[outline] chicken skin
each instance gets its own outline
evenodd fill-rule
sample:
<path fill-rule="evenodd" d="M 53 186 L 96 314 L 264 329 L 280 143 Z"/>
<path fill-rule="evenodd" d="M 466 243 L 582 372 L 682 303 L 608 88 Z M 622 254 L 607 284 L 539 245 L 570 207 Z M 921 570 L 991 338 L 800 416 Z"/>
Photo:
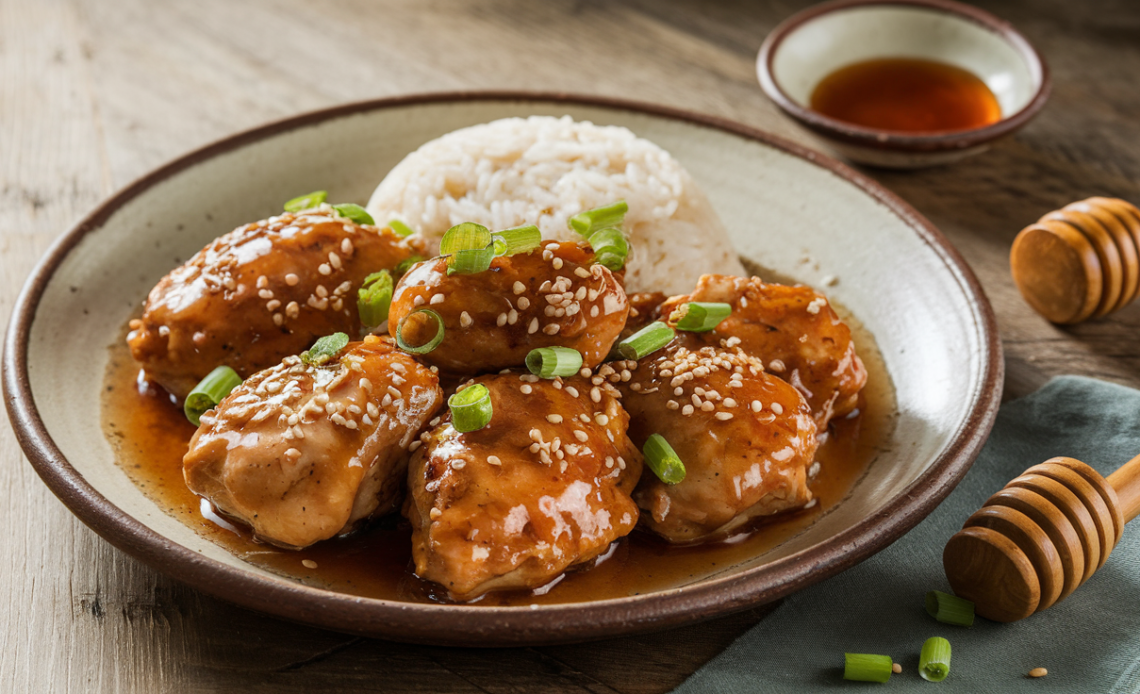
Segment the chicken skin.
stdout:
<path fill-rule="evenodd" d="M 394 334 L 401 320 L 421 306 L 436 312 L 442 318 L 446 333 L 442 343 L 422 359 L 446 371 L 472 374 L 523 365 L 528 352 L 537 347 L 564 346 L 579 350 L 587 367 L 600 365 L 621 332 L 630 307 L 618 277 L 603 265 L 595 264 L 592 250 L 579 244 L 548 242 L 535 251 L 495 258 L 487 271 L 471 274 L 447 274 L 447 259 L 442 257 L 418 264 L 405 274 L 396 288 L 389 315 L 389 331 Z M 428 341 L 438 328 L 430 317 L 421 322 L 407 321 L 404 339 L 418 345 Z"/>
<path fill-rule="evenodd" d="M 802 507 L 813 498 L 805 480 L 817 447 L 816 428 L 809 406 L 799 392 L 787 383 L 764 372 L 760 361 L 735 346 L 736 337 L 714 347 L 683 333 L 668 346 L 638 361 L 628 382 L 620 382 L 624 406 L 631 418 L 630 437 L 640 447 L 652 433 L 664 435 L 687 469 L 683 481 L 668 486 L 647 470 L 633 496 L 647 515 L 643 520 L 648 528 L 672 543 L 689 543 L 722 536 L 754 518 Z"/>
<path fill-rule="evenodd" d="M 715 345 L 727 338 L 735 337 L 744 351 L 762 360 L 768 371 L 784 379 L 802 393 L 810 405 L 818 427 L 822 432 L 833 417 L 848 415 L 857 407 L 859 393 L 867 381 L 867 372 L 856 352 L 850 329 L 839 318 L 824 296 L 809 287 L 765 283 L 756 277 L 748 278 L 717 275 L 703 275 L 691 295 L 670 298 L 660 309 L 660 315 L 668 317 L 673 326 L 680 317 L 678 310 L 686 302 L 718 302 L 731 304 L 732 313 L 711 332 L 693 334 L 708 344 Z"/>
<path fill-rule="evenodd" d="M 392 269 L 418 251 L 416 247 L 387 228 L 359 225 L 337 215 L 329 205 L 295 213 L 286 213 L 240 227 L 216 240 L 165 277 L 150 291 L 142 318 L 132 322 L 128 341 L 133 357 L 141 363 L 148 377 L 181 399 L 216 366 L 228 365 L 244 378 L 310 346 L 318 337 L 340 331 L 357 336 L 360 326 L 356 304 L 356 293 L 366 276 L 382 269 Z"/>
<path fill-rule="evenodd" d="M 368 335 L 364 342 L 351 343 L 324 365 L 306 364 L 296 355 L 250 377 L 212 410 L 204 414 L 183 461 L 184 478 L 190 490 L 210 500 L 221 512 L 249 524 L 259 539 L 286 548 L 301 548 L 351 530 L 360 520 L 397 510 L 403 489 L 410 444 L 444 402 L 435 374 L 395 347 L 390 339 Z"/>
<path fill-rule="evenodd" d="M 475 379 L 490 390 L 494 416 L 485 428 L 467 433 L 456 432 L 448 412 L 434 428 L 420 436 L 425 445 L 413 456 L 408 475 L 409 494 L 403 511 L 413 526 L 413 555 L 417 575 L 446 587 L 456 600 L 470 600 L 492 590 L 541 587 L 572 566 L 592 560 L 635 527 L 640 512 L 629 495 L 641 472 L 641 455 L 625 434 L 628 418 L 618 402 L 619 392 L 596 376 L 597 385 L 582 377 L 543 381 L 529 374 L 509 373 Z"/>

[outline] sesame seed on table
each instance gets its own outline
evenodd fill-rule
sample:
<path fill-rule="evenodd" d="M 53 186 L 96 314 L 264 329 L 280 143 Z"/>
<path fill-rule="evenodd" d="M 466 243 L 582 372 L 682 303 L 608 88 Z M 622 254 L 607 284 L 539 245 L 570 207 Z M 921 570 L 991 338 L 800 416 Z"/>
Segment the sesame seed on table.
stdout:
<path fill-rule="evenodd" d="M 0 0 L 0 60 L 7 97 L 0 100 L 0 126 L 5 136 L 0 181 L 6 216 L 0 231 L 0 318 L 5 322 L 27 273 L 56 237 L 104 198 L 167 160 L 233 132 L 305 111 L 362 99 L 426 91 L 516 88 L 593 93 L 672 105 L 736 120 L 818 149 L 813 139 L 782 117 L 755 84 L 755 53 L 764 35 L 789 15 L 813 3 L 689 2 L 534 3 L 523 0 L 469 4 L 339 0 L 315 6 L 297 0 L 187 3 L 134 0 Z M 397 644 L 315 629 L 247 611 L 193 590 L 120 552 L 77 521 L 26 466 L 10 428 L 0 425 L 0 496 L 7 530 L 0 542 L 7 569 L 0 611 L 0 690 L 36 692 L 275 691 L 395 691 L 662 692 L 670 690 L 761 618 L 770 606 L 679 629 L 591 644 L 491 651 Z M 866 171 L 934 221 L 973 266 L 996 310 L 1006 353 L 1006 398 L 1024 396 L 1058 373 L 1079 373 L 1140 387 L 1139 304 L 1101 320 L 1060 330 L 1027 309 L 1009 275 L 1007 250 L 1018 230 L 1047 211 L 1090 195 L 1107 194 L 1140 202 L 1140 122 L 1126 115 L 1140 112 L 1140 58 L 1126 29 L 1140 22 L 1136 3 L 986 0 L 978 5 L 1010 21 L 1046 54 L 1055 91 L 1039 118 L 986 153 L 955 165 L 914 172 Z M 272 289 L 284 315 L 307 309 L 306 296 L 288 302 L 282 289 L 301 280 L 287 275 Z M 396 47 L 380 36 L 401 36 Z"/>

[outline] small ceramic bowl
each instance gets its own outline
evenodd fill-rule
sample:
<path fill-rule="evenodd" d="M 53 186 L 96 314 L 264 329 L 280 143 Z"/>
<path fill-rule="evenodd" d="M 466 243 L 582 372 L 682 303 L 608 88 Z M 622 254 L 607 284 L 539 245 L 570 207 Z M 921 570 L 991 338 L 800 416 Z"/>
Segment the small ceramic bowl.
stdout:
<path fill-rule="evenodd" d="M 1032 45 L 1007 22 L 976 8 L 947 0 L 837 0 L 809 8 L 785 20 L 765 40 L 758 55 L 757 68 L 760 84 L 767 95 L 786 113 L 837 153 L 855 162 L 891 168 L 918 168 L 951 162 L 985 150 L 991 142 L 1022 127 L 1043 107 L 1051 88 L 1047 66 Z M 855 125 L 823 115 L 809 107 L 811 94 L 822 79 L 843 66 L 866 60 L 892 57 L 920 58 L 954 65 L 977 75 L 996 96 L 1003 118 L 994 124 L 978 128 L 917 134 Z"/>

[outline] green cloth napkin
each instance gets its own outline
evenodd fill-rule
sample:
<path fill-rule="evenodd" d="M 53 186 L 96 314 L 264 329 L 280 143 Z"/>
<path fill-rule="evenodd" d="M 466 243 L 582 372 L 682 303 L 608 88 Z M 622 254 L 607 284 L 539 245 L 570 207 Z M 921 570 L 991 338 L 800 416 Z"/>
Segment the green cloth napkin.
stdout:
<path fill-rule="evenodd" d="M 932 589 L 950 592 L 940 559 L 946 542 L 985 500 L 1028 467 L 1056 456 L 1070 456 L 1086 462 L 1106 476 L 1140 452 L 1140 391 L 1081 377 L 1058 377 L 1032 395 L 1002 406 L 991 437 L 965 479 L 929 517 L 887 549 L 842 574 L 788 597 L 778 608 L 687 680 L 677 692 L 794 692 L 839 691 L 1013 693 L 1019 692 L 1140 693 L 1140 522 L 1127 530 L 1104 566 L 1067 599 L 1018 623 L 1000 624 L 978 617 L 972 629 L 940 624 L 924 612 L 924 595 Z M 844 652 L 891 655 L 904 669 L 886 684 L 851 682 L 842 679 Z M 944 636 L 953 645 L 950 675 L 940 683 L 927 682 L 918 675 L 918 653 L 929 636 Z M 1040 680 L 1025 676 L 1034 667 L 1046 667 L 1050 674 Z"/>

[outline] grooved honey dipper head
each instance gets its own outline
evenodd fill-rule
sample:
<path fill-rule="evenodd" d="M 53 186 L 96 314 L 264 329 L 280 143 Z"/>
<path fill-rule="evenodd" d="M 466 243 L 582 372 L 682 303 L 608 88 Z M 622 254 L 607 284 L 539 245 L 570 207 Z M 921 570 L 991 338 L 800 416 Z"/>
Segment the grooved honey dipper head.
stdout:
<path fill-rule="evenodd" d="M 974 601 L 976 613 L 997 622 L 1017 621 L 1066 598 L 1102 565 L 1120 538 L 1125 522 L 1115 487 L 1088 465 L 1071 458 L 1054 458 L 1026 471 L 989 499 L 946 544 L 943 557 L 945 572 L 956 595 Z M 1140 461 L 1140 456 L 1120 471 Z"/>
<path fill-rule="evenodd" d="M 1069 204 L 1060 210 L 1050 212 L 1021 231 L 1013 243 L 1010 259 L 1012 275 L 1026 301 L 1038 312 L 1052 322 L 1063 324 L 1079 323 L 1091 317 L 1101 317 L 1124 307 L 1140 296 L 1140 209 L 1123 200 L 1095 197 Z"/>

